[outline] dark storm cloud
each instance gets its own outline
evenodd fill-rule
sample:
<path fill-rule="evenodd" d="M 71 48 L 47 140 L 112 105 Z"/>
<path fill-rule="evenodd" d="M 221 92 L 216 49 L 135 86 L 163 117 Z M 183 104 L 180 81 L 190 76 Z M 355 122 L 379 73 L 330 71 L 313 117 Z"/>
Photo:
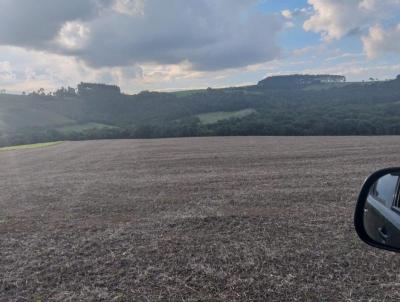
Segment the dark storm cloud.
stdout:
<path fill-rule="evenodd" d="M 94 17 L 102 6 L 109 5 L 110 1 L 106 0 L 95 1 L 93 0 L 0 0 L 0 44 L 7 45 L 24 46 L 36 48 L 42 47 L 54 38 L 64 23 L 71 20 L 83 20 L 90 17 Z"/>
<path fill-rule="evenodd" d="M 276 58 L 279 54 L 276 37 L 281 28 L 282 20 L 274 16 L 261 14 L 254 9 L 255 0 L 244 1 L 238 0 L 200 0 L 196 1 L 178 0 L 104 0 L 100 1 L 80 0 L 0 0 L 0 18 L 1 22 L 0 43 L 38 48 L 63 54 L 73 55 L 96 67 L 115 66 L 146 63 L 171 64 L 187 61 L 197 70 L 214 70 L 245 66 L 270 60 Z M 81 47 L 68 48 L 55 42 L 62 26 L 69 21 L 77 21 L 82 23 L 88 33 Z"/>

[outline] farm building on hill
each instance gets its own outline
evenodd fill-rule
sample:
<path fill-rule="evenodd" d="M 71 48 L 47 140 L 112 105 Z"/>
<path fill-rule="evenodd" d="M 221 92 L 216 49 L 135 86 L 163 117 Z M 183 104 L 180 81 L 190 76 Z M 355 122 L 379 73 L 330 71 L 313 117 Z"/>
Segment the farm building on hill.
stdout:
<path fill-rule="evenodd" d="M 83 83 L 83 82 L 78 85 L 78 94 L 82 96 L 88 95 L 99 94 L 121 94 L 121 92 L 120 87 L 119 87 L 115 85 L 111 85 L 92 83 Z"/>
<path fill-rule="evenodd" d="M 299 75 L 290 75 L 276 76 L 268 77 L 258 83 L 259 86 L 274 88 L 294 87 L 308 85 L 326 83 L 342 83 L 346 81 L 346 77 L 339 75 Z"/>

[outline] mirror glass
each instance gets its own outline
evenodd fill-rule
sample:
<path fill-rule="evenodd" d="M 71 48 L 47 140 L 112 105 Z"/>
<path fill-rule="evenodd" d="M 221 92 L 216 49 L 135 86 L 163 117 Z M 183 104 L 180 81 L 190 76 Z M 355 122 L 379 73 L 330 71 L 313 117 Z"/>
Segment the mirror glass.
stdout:
<path fill-rule="evenodd" d="M 364 205 L 363 218 L 363 223 L 365 231 L 372 241 L 396 249 L 400 248 L 400 215 L 399 184 L 400 174 L 386 174 L 375 181 L 369 189 L 369 193 Z"/>

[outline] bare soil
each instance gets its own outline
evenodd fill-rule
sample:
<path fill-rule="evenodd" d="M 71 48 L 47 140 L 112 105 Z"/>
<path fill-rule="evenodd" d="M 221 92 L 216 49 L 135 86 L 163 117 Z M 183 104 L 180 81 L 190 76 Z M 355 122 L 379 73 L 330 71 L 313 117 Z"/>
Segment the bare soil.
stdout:
<path fill-rule="evenodd" d="M 41 149 L 7 151 L 0 153 L 0 301 L 349 301 L 400 301 L 400 255 L 371 248 L 359 240 L 353 229 L 353 211 L 357 195 L 364 178 L 376 169 L 400 164 L 400 137 L 237 137 L 233 138 L 203 138 L 69 142 Z"/>

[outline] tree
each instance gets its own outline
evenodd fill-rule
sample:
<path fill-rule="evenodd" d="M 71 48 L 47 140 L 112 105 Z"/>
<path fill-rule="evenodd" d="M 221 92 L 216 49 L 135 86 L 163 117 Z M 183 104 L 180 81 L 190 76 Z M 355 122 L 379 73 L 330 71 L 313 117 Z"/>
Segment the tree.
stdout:
<path fill-rule="evenodd" d="M 39 88 L 37 92 L 37 94 L 42 95 L 40 96 L 45 96 L 45 89 L 43 88 Z"/>
<path fill-rule="evenodd" d="M 70 96 L 76 96 L 76 90 L 73 88 L 68 86 L 67 91 L 67 95 Z"/>
<path fill-rule="evenodd" d="M 71 87 L 66 87 L 68 88 L 61 87 L 61 88 L 57 90 L 54 92 L 54 96 L 61 97 L 71 97 L 76 96 L 76 91 L 75 89 Z"/>

